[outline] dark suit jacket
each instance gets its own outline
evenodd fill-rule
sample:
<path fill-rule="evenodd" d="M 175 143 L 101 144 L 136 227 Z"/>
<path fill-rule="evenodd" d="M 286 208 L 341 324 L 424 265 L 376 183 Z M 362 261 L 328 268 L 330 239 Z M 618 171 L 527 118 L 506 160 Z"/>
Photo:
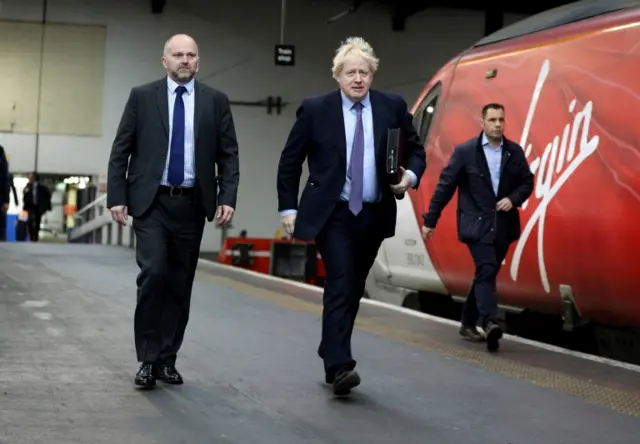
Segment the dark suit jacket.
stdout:
<path fill-rule="evenodd" d="M 279 211 L 290 209 L 298 209 L 294 237 L 303 240 L 313 240 L 327 220 L 339 199 L 346 180 L 346 146 L 341 94 L 339 90 L 322 96 L 304 100 L 297 111 L 297 117 L 280 158 L 277 181 Z M 416 189 L 426 166 L 424 148 L 412 124 L 412 117 L 407 108 L 406 102 L 398 95 L 370 90 L 370 96 L 373 118 L 377 170 L 382 196 L 381 226 L 385 237 L 391 237 L 395 234 L 396 212 L 396 202 L 388 184 L 385 165 L 387 130 L 393 128 L 402 128 L 404 143 L 404 167 L 417 175 Z M 309 177 L 298 205 L 299 184 L 304 158 L 308 158 Z"/>
<path fill-rule="evenodd" d="M 9 171 L 8 164 L 3 148 L 0 152 L 0 206 L 10 203 L 10 193 L 12 184 L 11 177 Z"/>
<path fill-rule="evenodd" d="M 521 233 L 519 208 L 532 194 L 534 177 L 521 147 L 507 138 L 503 138 L 503 147 L 500 182 L 497 197 L 494 193 L 487 161 L 482 146 L 482 133 L 478 138 L 473 138 L 455 147 L 448 165 L 442 170 L 438 184 L 435 189 L 428 212 L 424 214 L 424 226 L 435 228 L 442 211 L 458 189 L 458 199 L 457 222 L 459 241 L 466 243 L 491 243 L 495 241 L 509 243 L 518 239 Z M 496 212 L 496 202 L 507 196 L 515 207 L 509 212 Z"/>
<path fill-rule="evenodd" d="M 108 170 L 107 195 L 107 206 L 128 205 L 128 214 L 135 218 L 141 216 L 151 204 L 159 188 L 168 153 L 169 133 L 167 79 L 163 79 L 131 89 L 112 147 Z M 196 181 L 197 192 L 209 221 L 214 219 L 217 205 L 236 206 L 239 177 L 238 145 L 228 97 L 223 93 L 197 81 L 195 81 L 194 142 Z M 216 175 L 216 163 L 220 177 L 219 184 Z"/>
<path fill-rule="evenodd" d="M 34 205 L 33 198 L 33 186 L 29 183 L 23 191 L 23 209 L 33 215 L 40 216 L 51 210 L 51 192 L 47 186 L 37 183 L 37 201 Z"/>
<path fill-rule="evenodd" d="M 16 206 L 19 205 L 19 202 L 16 188 L 14 182 L 14 177 L 12 173 L 9 173 L 9 181 L 10 187 L 12 191 L 14 197 L 14 201 Z M 5 203 L 9 203 L 8 201 Z"/>

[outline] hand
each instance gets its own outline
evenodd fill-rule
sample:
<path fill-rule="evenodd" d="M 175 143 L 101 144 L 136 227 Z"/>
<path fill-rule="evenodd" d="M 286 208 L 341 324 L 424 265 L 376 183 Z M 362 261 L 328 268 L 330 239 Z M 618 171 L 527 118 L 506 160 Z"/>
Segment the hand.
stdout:
<path fill-rule="evenodd" d="M 403 194 L 410 187 L 411 183 L 411 177 L 407 171 L 402 167 L 400 167 L 400 171 L 402 174 L 402 178 L 399 183 L 394 185 L 390 185 L 391 189 L 394 194 Z"/>
<path fill-rule="evenodd" d="M 513 205 L 509 198 L 503 198 L 498 202 L 496 207 L 497 211 L 510 211 L 513 207 Z"/>
<path fill-rule="evenodd" d="M 111 215 L 113 220 L 119 224 L 125 226 L 128 218 L 128 206 L 118 205 L 110 208 Z"/>
<path fill-rule="evenodd" d="M 216 215 L 217 223 L 220 226 L 227 224 L 230 222 L 234 214 L 234 208 L 226 205 L 220 205 L 217 209 Z"/>
<path fill-rule="evenodd" d="M 423 226 L 422 229 L 422 236 L 425 241 L 428 237 L 429 239 L 433 238 L 434 230 L 436 229 Z"/>
<path fill-rule="evenodd" d="M 282 219 L 282 225 L 286 234 L 289 236 L 292 236 L 294 231 L 296 219 L 296 214 L 291 214 L 284 216 Z"/>

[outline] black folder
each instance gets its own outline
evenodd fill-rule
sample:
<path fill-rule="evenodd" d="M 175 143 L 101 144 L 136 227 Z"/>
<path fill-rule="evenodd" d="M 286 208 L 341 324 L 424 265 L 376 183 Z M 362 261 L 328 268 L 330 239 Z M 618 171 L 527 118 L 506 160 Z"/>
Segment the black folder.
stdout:
<path fill-rule="evenodd" d="M 387 135 L 386 164 L 386 171 L 389 183 L 394 185 L 399 183 L 403 177 L 399 167 L 403 165 L 403 146 L 402 133 L 399 128 L 393 128 L 388 130 Z M 396 199 L 400 200 L 404 198 L 405 193 L 400 194 L 395 194 Z"/>

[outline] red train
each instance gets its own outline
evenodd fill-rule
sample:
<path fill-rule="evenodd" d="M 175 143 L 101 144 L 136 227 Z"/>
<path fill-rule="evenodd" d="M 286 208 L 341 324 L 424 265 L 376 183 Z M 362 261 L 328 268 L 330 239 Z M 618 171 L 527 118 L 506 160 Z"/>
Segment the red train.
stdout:
<path fill-rule="evenodd" d="M 423 241 L 420 235 L 421 221 L 441 172 L 455 146 L 480 131 L 480 110 L 486 102 L 500 102 L 506 106 L 506 136 L 522 145 L 535 175 L 534 193 L 521 209 L 523 231 L 520 241 L 511 248 L 497 282 L 499 298 L 505 311 L 526 311 L 563 316 L 566 330 L 584 322 L 609 327 L 640 328 L 640 270 L 632 263 L 640 254 L 640 79 L 640 2 L 627 0 L 580 1 L 533 16 L 488 36 L 446 64 L 425 87 L 413 109 L 415 125 L 426 144 L 428 166 L 418 191 L 410 190 L 410 199 L 400 200 L 396 237 L 385 241 L 367 282 L 368 297 L 405 305 L 418 294 L 423 302 L 443 296 L 457 298 L 466 296 L 473 273 L 473 264 L 465 247 L 456 240 L 455 197 L 444 212 L 433 240 Z"/>

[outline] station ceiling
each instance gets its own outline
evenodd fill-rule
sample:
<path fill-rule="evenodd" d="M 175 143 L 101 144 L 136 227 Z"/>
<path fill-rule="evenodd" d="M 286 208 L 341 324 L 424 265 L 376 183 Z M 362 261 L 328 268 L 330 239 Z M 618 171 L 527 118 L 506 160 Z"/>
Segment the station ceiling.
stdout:
<path fill-rule="evenodd" d="M 439 8 L 462 9 L 484 11 L 489 15 L 495 15 L 503 13 L 510 13 L 532 15 L 576 1 L 574 0 L 547 0 L 504 2 L 501 6 L 498 0 L 400 0 L 340 0 L 344 5 L 344 12 L 337 11 L 337 15 L 333 19 L 341 17 L 348 13 L 357 14 L 358 9 L 364 4 L 371 4 L 387 10 L 390 16 L 394 30 L 403 30 L 405 22 L 408 18 L 417 13 L 432 8 Z"/>
<path fill-rule="evenodd" d="M 338 19 L 349 14 L 357 14 L 358 9 L 364 4 L 374 5 L 387 10 L 392 21 L 392 25 L 395 30 L 403 30 L 406 19 L 419 12 L 432 8 L 448 8 L 484 11 L 488 14 L 513 13 L 517 14 L 532 15 L 543 11 L 574 2 L 574 0 L 541 0 L 531 1 L 523 0 L 512 2 L 503 2 L 501 6 L 498 0 L 369 0 L 333 0 L 338 5 L 343 4 L 343 11 L 337 10 L 335 16 L 328 18 L 329 21 Z M 150 0 L 151 11 L 156 14 L 162 13 L 168 0 Z"/>
<path fill-rule="evenodd" d="M 495 0 L 414 0 L 342 0 L 346 8 L 352 7 L 356 8 L 363 4 L 368 3 L 388 8 L 390 13 L 393 14 L 399 11 L 406 11 L 412 13 L 416 13 L 431 8 L 447 8 L 464 9 L 485 11 L 486 10 L 530 15 L 570 3 L 575 2 L 575 0 L 545 0 L 527 1 L 505 2 L 501 5 L 499 1 Z"/>

